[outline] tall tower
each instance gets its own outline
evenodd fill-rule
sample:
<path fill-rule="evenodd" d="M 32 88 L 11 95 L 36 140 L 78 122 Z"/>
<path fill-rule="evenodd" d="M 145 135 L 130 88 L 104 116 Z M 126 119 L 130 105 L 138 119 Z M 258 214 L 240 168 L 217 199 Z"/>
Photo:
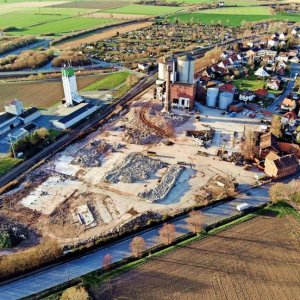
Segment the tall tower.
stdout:
<path fill-rule="evenodd" d="M 170 81 L 171 69 L 169 65 L 167 68 L 167 69 L 166 88 L 164 104 L 163 112 L 168 113 L 171 111 L 171 107 L 170 92 Z"/>
<path fill-rule="evenodd" d="M 61 73 L 62 71 L 62 76 L 63 86 L 66 104 L 67 107 L 72 106 L 73 106 L 75 101 L 77 104 L 83 101 L 83 100 L 78 93 L 76 78 L 73 67 L 69 67 L 67 68 L 62 68 Z"/>

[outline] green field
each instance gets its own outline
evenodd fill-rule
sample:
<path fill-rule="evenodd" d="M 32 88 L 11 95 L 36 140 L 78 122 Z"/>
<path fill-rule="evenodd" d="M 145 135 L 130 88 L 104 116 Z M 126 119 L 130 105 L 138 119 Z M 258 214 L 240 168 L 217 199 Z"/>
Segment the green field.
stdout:
<path fill-rule="evenodd" d="M 271 15 L 270 9 L 267 7 L 232 7 L 230 8 L 222 8 L 214 9 L 202 10 L 201 13 L 206 14 L 216 14 L 227 15 L 225 14 L 232 15 Z"/>
<path fill-rule="evenodd" d="M 22 160 L 13 158 L 6 157 L 4 158 L 0 158 L 0 176 L 1 176 L 8 172 L 12 169 L 18 164 L 22 162 Z"/>
<path fill-rule="evenodd" d="M 99 18 L 75 17 L 73 18 L 67 18 L 44 24 L 26 28 L 22 30 L 15 31 L 9 32 L 15 35 L 36 35 L 45 34 L 58 35 L 86 29 L 99 26 L 103 26 L 115 23 L 119 21 L 117 20 L 103 18 Z"/>
<path fill-rule="evenodd" d="M 84 88 L 83 91 L 89 91 L 102 90 L 106 90 L 113 89 L 124 83 L 129 75 L 130 75 L 130 72 L 126 71 L 122 72 L 119 72 L 115 73 L 105 76 L 101 79 Z"/>
<path fill-rule="evenodd" d="M 260 4 L 264 4 L 264 3 L 268 4 L 272 3 L 285 2 L 284 0 L 265 1 L 251 0 L 226 0 L 225 3 L 225 5 L 230 5 L 230 6 L 234 5 L 243 6 L 247 6 Z M 218 1 L 212 0 L 165 0 L 168 2 L 175 2 L 179 3 L 194 4 L 215 3 Z"/>
<path fill-rule="evenodd" d="M 174 13 L 180 10 L 182 8 L 178 7 L 160 6 L 140 5 L 136 5 L 132 4 L 134 5 L 130 5 L 113 9 L 104 10 L 103 12 L 106 13 L 114 13 L 127 14 L 148 15 L 164 15 Z"/>

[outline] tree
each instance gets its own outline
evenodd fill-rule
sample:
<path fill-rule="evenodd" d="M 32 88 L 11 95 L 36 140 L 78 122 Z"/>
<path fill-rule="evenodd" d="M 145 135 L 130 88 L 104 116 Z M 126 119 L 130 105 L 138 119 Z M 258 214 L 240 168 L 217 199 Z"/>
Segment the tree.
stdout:
<path fill-rule="evenodd" d="M 243 157 L 247 160 L 253 160 L 255 156 L 257 149 L 256 144 L 256 140 L 254 132 L 250 130 L 249 130 L 245 132 L 244 138 L 241 144 L 241 153 Z"/>
<path fill-rule="evenodd" d="M 145 241 L 142 237 L 138 236 L 134 237 L 130 244 L 130 248 L 133 256 L 138 257 L 140 257 L 145 249 L 146 245 Z"/>
<path fill-rule="evenodd" d="M 176 236 L 176 230 L 175 225 L 171 224 L 164 224 L 162 228 L 161 228 L 159 232 L 161 241 L 166 245 L 168 245 L 172 243 Z"/>
<path fill-rule="evenodd" d="M 273 203 L 277 203 L 279 201 L 286 200 L 286 199 L 288 195 L 286 188 L 286 185 L 283 183 L 276 183 L 270 188 L 269 193 L 270 198 Z"/>
<path fill-rule="evenodd" d="M 43 139 L 48 137 L 50 134 L 48 129 L 43 127 L 37 130 L 36 131 L 37 135 L 42 138 L 43 138 Z"/>
<path fill-rule="evenodd" d="M 110 254 L 106 254 L 103 259 L 103 262 L 102 262 L 104 269 L 108 269 L 109 265 L 110 266 L 112 262 L 112 255 Z"/>
<path fill-rule="evenodd" d="M 187 218 L 187 222 L 189 230 L 196 234 L 200 233 L 204 226 L 204 220 L 203 215 L 201 212 L 197 211 L 192 211 L 189 213 L 189 217 Z"/>
<path fill-rule="evenodd" d="M 271 133 L 275 135 L 277 138 L 281 138 L 282 136 L 282 131 L 281 116 L 277 115 L 273 115 L 272 121 L 271 124 Z"/>
<path fill-rule="evenodd" d="M 63 292 L 60 298 L 60 300 L 88 300 L 89 298 L 89 296 L 87 292 L 83 286 L 77 287 L 79 286 L 77 286 L 69 288 Z"/>

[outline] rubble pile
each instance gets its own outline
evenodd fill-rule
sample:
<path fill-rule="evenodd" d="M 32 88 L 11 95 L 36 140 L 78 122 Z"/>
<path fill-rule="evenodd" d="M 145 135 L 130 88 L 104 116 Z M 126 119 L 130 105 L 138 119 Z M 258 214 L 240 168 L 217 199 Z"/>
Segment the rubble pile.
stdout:
<path fill-rule="evenodd" d="M 143 181 L 149 179 L 152 174 L 155 174 L 158 170 L 163 168 L 167 166 L 167 164 L 162 162 L 158 160 L 152 159 L 139 153 L 130 153 L 124 160 L 121 165 L 119 165 L 108 172 L 106 174 L 103 179 L 104 182 L 113 183 L 123 182 L 126 183 L 133 183 L 139 181 Z"/>
<path fill-rule="evenodd" d="M 148 191 L 145 191 L 139 194 L 138 196 L 150 202 L 157 202 L 163 200 L 168 194 L 176 182 L 177 179 L 182 172 L 184 168 L 180 166 L 174 165 L 173 165 L 169 167 L 165 173 L 160 182 L 155 188 Z"/>
<path fill-rule="evenodd" d="M 93 140 L 87 145 L 79 150 L 76 155 L 73 161 L 71 162 L 74 164 L 78 164 L 83 167 L 99 167 L 101 164 L 101 159 L 106 155 L 109 150 L 111 150 L 111 145 L 110 145 L 103 140 Z"/>
<path fill-rule="evenodd" d="M 179 114 L 181 115 L 172 113 L 168 115 L 165 115 L 165 118 L 170 121 L 173 127 L 177 127 L 187 122 L 190 117 L 189 115 L 181 114 Z"/>
<path fill-rule="evenodd" d="M 189 137 L 191 137 L 196 140 L 201 147 L 205 147 L 206 148 L 210 146 L 212 142 L 214 136 L 214 132 L 215 132 L 210 126 L 209 129 L 201 130 L 189 130 L 186 132 L 186 136 Z"/>
<path fill-rule="evenodd" d="M 28 230 L 23 225 L 15 223 L 7 222 L 4 221 L 0 226 L 0 248 L 12 247 L 17 245 L 22 241 L 27 239 L 28 237 Z"/>

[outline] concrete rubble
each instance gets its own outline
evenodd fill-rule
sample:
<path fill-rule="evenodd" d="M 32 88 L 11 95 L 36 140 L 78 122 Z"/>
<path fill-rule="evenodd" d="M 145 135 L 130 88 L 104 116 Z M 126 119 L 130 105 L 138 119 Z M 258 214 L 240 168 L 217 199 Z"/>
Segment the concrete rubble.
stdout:
<path fill-rule="evenodd" d="M 150 202 L 157 202 L 163 200 L 168 194 L 172 188 L 175 184 L 177 179 L 183 171 L 185 169 L 182 167 L 177 165 L 173 165 L 167 168 L 167 170 L 163 176 L 160 182 L 155 188 L 148 191 L 145 191 L 139 194 L 138 196 Z"/>
<path fill-rule="evenodd" d="M 112 149 L 111 145 L 107 144 L 106 141 L 102 140 L 93 140 L 87 145 L 79 150 L 76 155 L 73 161 L 72 160 L 72 164 L 78 164 L 83 167 L 97 167 L 101 166 L 101 159 Z"/>
<path fill-rule="evenodd" d="M 119 165 L 108 172 L 106 174 L 103 179 L 104 182 L 111 183 L 116 183 L 120 182 L 127 183 L 132 183 L 146 180 L 150 178 L 152 174 L 155 174 L 158 170 L 163 168 L 167 166 L 167 164 L 155 159 L 150 158 L 139 153 L 130 153 L 124 160 L 121 165 Z"/>

